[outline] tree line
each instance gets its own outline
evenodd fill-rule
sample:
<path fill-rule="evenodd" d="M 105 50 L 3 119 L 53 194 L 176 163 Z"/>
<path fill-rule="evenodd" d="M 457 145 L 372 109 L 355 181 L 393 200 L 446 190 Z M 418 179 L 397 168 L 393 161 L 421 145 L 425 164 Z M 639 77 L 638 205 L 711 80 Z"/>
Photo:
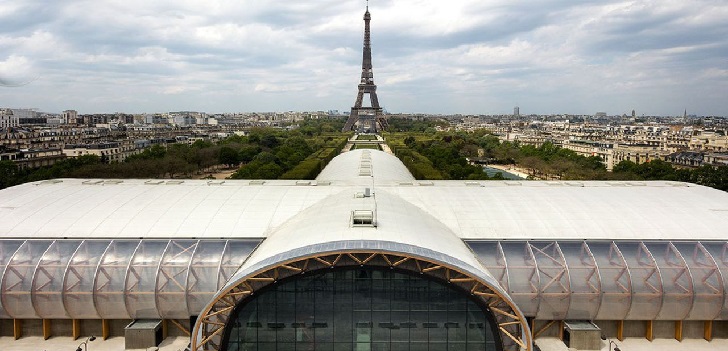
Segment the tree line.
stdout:
<path fill-rule="evenodd" d="M 338 132 L 345 122 L 337 120 L 305 120 L 298 127 L 290 130 L 267 128 L 252 128 L 245 136 L 233 135 L 217 143 L 206 141 L 197 141 L 191 144 L 176 143 L 165 146 L 155 145 L 127 158 L 122 162 L 108 164 L 96 155 L 85 155 L 75 158 L 68 158 L 58 162 L 51 166 L 32 169 L 19 169 L 13 161 L 0 161 L 0 189 L 28 182 L 56 178 L 193 178 L 217 171 L 221 168 L 237 169 L 232 178 L 276 179 L 298 168 L 291 176 L 301 175 L 309 178 L 315 177 L 328 161 L 336 155 L 346 141 L 348 135 Z M 313 159 L 299 167 L 309 157 Z"/>
<path fill-rule="evenodd" d="M 567 180 L 663 180 L 689 182 L 728 191 L 728 166 L 704 166 L 694 169 L 677 168 L 662 160 L 654 160 L 650 162 L 639 164 L 629 161 L 619 162 L 610 173 L 598 156 L 585 157 L 573 151 L 562 148 L 550 142 L 546 142 L 539 146 L 521 145 L 517 142 L 500 141 L 498 137 L 484 130 L 473 132 L 401 133 L 390 133 L 387 138 L 389 145 L 417 179 L 495 179 L 485 175 L 481 166 L 469 165 L 466 159 L 483 161 L 492 164 L 515 165 L 526 170 L 533 179 Z"/>

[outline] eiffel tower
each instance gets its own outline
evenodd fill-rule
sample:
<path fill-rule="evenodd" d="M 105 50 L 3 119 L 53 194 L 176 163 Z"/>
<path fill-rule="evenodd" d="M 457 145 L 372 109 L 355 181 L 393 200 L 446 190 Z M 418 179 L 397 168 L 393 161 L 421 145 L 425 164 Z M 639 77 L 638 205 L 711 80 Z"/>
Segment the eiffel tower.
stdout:
<path fill-rule="evenodd" d="M 366 10 L 364 16 L 365 28 L 361 80 L 358 86 L 358 92 L 355 104 L 351 109 L 350 115 L 342 131 L 352 131 L 358 123 L 358 130 L 376 133 L 387 128 L 387 121 L 383 115 L 376 93 L 376 86 L 373 79 L 373 73 L 371 53 L 370 32 L 370 24 L 371 16 L 368 7 L 368 0 Z M 368 94 L 370 99 L 371 107 L 362 107 L 364 94 Z"/>

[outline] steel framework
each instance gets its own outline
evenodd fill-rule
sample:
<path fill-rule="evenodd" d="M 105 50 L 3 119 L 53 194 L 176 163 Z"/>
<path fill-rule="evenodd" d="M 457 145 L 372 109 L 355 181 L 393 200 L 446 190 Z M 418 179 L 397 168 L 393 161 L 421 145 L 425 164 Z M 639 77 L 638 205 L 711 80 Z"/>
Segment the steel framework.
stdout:
<path fill-rule="evenodd" d="M 306 257 L 281 262 L 273 266 L 262 269 L 240 280 L 220 294 L 199 316 L 192 338 L 192 350 L 220 350 L 224 332 L 233 311 L 240 302 L 260 289 L 281 279 L 295 275 L 327 268 L 353 266 L 368 266 L 393 267 L 425 275 L 443 282 L 454 285 L 480 299 L 494 315 L 496 321 L 504 351 L 533 350 L 527 322 L 509 298 L 491 287 L 487 283 L 464 272 L 456 267 L 420 257 L 391 252 L 356 251 L 316 254 Z"/>
<path fill-rule="evenodd" d="M 342 131 L 351 131 L 357 122 L 368 126 L 369 131 L 374 133 L 386 129 L 387 122 L 383 115 L 381 106 L 380 107 L 373 78 L 373 69 L 371 53 L 370 30 L 370 23 L 371 17 L 367 4 L 367 9 L 364 16 L 365 26 L 361 80 L 358 86 L 358 91 L 357 98 L 354 105 L 351 110 L 351 113 Z M 369 95 L 371 107 L 363 107 L 364 94 Z"/>

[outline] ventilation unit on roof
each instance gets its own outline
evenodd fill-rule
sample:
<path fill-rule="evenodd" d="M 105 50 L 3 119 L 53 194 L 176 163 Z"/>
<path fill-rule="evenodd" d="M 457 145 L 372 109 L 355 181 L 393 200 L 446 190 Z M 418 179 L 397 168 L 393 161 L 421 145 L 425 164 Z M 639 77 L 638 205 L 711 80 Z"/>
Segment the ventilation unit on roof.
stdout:
<path fill-rule="evenodd" d="M 352 226 L 359 227 L 374 227 L 374 215 L 373 211 L 369 210 L 353 210 L 351 216 L 352 222 Z"/>
<path fill-rule="evenodd" d="M 101 180 L 85 180 L 87 181 L 83 181 L 82 184 L 87 185 L 98 185 L 103 183 L 105 181 Z"/>
<path fill-rule="evenodd" d="M 43 185 L 54 184 L 61 183 L 64 181 L 57 179 L 52 179 L 50 180 L 45 180 L 38 183 L 35 185 Z"/>

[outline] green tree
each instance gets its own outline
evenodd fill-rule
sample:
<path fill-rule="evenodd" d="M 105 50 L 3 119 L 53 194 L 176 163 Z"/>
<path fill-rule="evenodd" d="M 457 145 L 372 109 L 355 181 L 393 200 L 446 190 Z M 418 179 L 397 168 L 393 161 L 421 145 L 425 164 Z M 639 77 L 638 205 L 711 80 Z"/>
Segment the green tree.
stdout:
<path fill-rule="evenodd" d="M 233 148 L 226 146 L 224 146 L 219 149 L 218 159 L 220 163 L 232 167 L 238 165 L 240 162 L 240 156 L 238 152 Z"/>

